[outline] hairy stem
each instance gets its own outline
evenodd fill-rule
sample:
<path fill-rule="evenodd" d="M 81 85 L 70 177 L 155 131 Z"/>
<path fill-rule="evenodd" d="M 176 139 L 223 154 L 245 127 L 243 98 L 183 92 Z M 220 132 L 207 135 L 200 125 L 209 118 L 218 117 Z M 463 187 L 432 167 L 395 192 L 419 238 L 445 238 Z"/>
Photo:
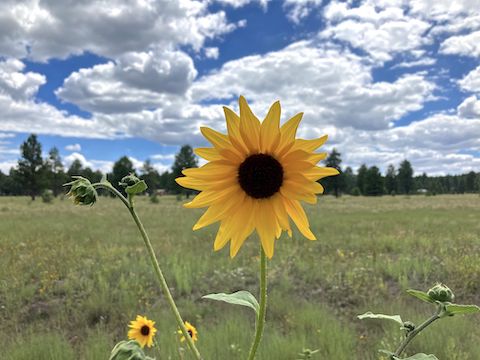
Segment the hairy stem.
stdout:
<path fill-rule="evenodd" d="M 392 358 L 393 360 L 393 356 L 399 357 L 413 339 L 416 336 L 423 330 L 437 320 L 440 319 L 440 314 L 442 310 L 442 306 L 440 304 L 437 312 L 409 333 L 407 335 L 403 341 L 399 346 L 393 355 Z"/>
<path fill-rule="evenodd" d="M 253 342 L 249 353 L 248 360 L 252 360 L 254 359 L 259 345 L 261 341 L 262 336 L 265 323 L 266 312 L 267 298 L 267 263 L 266 256 L 262 247 L 260 247 L 260 298 L 259 311 L 256 323 L 256 328 L 255 337 Z"/>

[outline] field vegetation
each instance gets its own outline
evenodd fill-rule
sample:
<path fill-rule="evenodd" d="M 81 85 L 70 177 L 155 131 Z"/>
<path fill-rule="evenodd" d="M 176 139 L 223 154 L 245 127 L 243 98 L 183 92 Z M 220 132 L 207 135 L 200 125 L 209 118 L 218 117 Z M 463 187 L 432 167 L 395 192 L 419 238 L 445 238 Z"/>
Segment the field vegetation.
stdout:
<path fill-rule="evenodd" d="M 320 197 L 317 205 L 307 207 L 313 231 L 320 240 L 313 242 L 304 239 L 296 232 L 292 239 L 283 236 L 275 246 L 276 253 L 269 265 L 269 304 L 265 337 L 259 352 L 259 360 L 295 360 L 303 348 L 320 349 L 312 358 L 333 360 L 352 359 L 365 360 L 382 359 L 378 349 L 394 349 L 402 337 L 397 325 L 373 320 L 357 320 L 356 315 L 369 311 L 397 314 L 418 324 L 430 315 L 432 308 L 405 293 L 408 288 L 426 290 L 437 281 L 445 282 L 455 293 L 459 303 L 480 303 L 480 199 L 478 195 L 466 195 L 355 197 Z M 103 196 L 93 208 L 75 206 L 68 200 L 55 199 L 52 203 L 32 202 L 26 197 L 0 197 L 0 358 L 10 360 L 31 360 L 107 359 L 113 345 L 126 337 L 128 322 L 140 313 L 156 321 L 162 359 L 188 359 L 191 354 L 179 352 L 175 323 L 156 284 L 142 240 L 128 213 L 120 201 Z M 253 333 L 254 317 L 249 309 L 200 299 L 202 295 L 214 292 L 231 292 L 242 289 L 258 293 L 258 240 L 249 239 L 234 260 L 229 259 L 227 248 L 217 253 L 212 252 L 216 226 L 194 232 L 190 229 L 202 212 L 184 209 L 174 196 L 162 196 L 156 204 L 143 197 L 137 198 L 137 209 L 148 231 L 170 286 L 185 319 L 194 324 L 199 332 L 198 347 L 205 359 L 244 359 Z M 415 339 L 407 353 L 435 353 L 441 360 L 477 360 L 480 353 L 479 316 L 456 316 L 437 322 Z"/>

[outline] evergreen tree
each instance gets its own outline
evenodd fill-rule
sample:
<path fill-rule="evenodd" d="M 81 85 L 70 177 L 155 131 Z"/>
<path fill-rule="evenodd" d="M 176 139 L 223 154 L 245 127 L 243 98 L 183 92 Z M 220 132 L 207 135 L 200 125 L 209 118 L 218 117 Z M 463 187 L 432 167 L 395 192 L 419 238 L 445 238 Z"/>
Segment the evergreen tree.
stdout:
<path fill-rule="evenodd" d="M 189 145 L 183 145 L 178 153 L 176 154 L 174 163 L 172 167 L 172 175 L 170 179 L 170 187 L 177 193 L 182 193 L 186 194 L 187 199 L 191 193 L 191 190 L 186 189 L 175 183 L 174 179 L 183 176 L 182 171 L 187 168 L 191 168 L 198 167 L 198 162 L 196 157 L 191 146 Z"/>
<path fill-rule="evenodd" d="M 383 194 L 383 180 L 382 176 L 378 167 L 372 166 L 366 171 L 365 178 L 365 195 L 370 196 L 378 196 Z"/>
<path fill-rule="evenodd" d="M 49 156 L 46 163 L 47 171 L 47 175 L 49 182 L 49 186 L 53 192 L 55 198 L 59 193 L 63 192 L 63 187 L 62 185 L 68 181 L 68 178 L 64 171 L 64 169 L 58 149 L 54 146 L 49 152 Z"/>
<path fill-rule="evenodd" d="M 71 164 L 67 172 L 67 173 L 69 177 L 76 176 L 83 176 L 83 165 L 81 161 L 77 159 L 75 159 Z"/>
<path fill-rule="evenodd" d="M 401 193 L 408 194 L 410 194 L 414 189 L 413 174 L 413 170 L 411 165 L 409 161 L 408 160 L 404 160 L 400 165 L 398 172 L 397 178 L 398 180 L 398 187 Z"/>
<path fill-rule="evenodd" d="M 476 184 L 476 180 L 477 176 L 475 172 L 473 171 L 472 171 L 465 175 L 466 179 L 465 180 L 465 187 L 466 192 L 472 193 L 477 191 Z"/>
<path fill-rule="evenodd" d="M 366 179 L 365 179 L 368 168 L 367 167 L 365 164 L 362 164 L 357 173 L 357 187 L 362 195 L 365 195 L 366 191 L 365 188 L 366 183 Z"/>
<path fill-rule="evenodd" d="M 350 194 L 352 194 L 353 189 L 356 187 L 356 183 L 357 181 L 356 176 L 353 172 L 352 168 L 351 167 L 347 167 L 342 174 L 343 178 L 344 189 L 345 193 Z"/>
<path fill-rule="evenodd" d="M 343 180 L 343 176 L 340 165 L 342 161 L 341 158 L 341 154 L 334 148 L 329 155 L 326 160 L 326 166 L 334 168 L 338 170 L 340 174 L 332 177 L 328 177 L 321 180 L 321 182 L 328 192 L 332 191 L 336 197 L 339 197 L 342 189 L 344 187 Z"/>
<path fill-rule="evenodd" d="M 18 162 L 18 176 L 27 193 L 31 196 L 32 201 L 34 201 L 36 197 L 45 186 L 45 168 L 42 156 L 42 147 L 35 134 L 31 134 L 25 142 L 20 146 L 22 157 Z"/>
<path fill-rule="evenodd" d="M 392 195 L 393 195 L 397 192 L 396 175 L 395 168 L 391 163 L 388 167 L 387 172 L 385 178 L 385 185 L 386 193 Z"/>
<path fill-rule="evenodd" d="M 157 188 L 160 188 L 160 176 L 159 174 L 152 165 L 150 160 L 148 158 L 144 163 L 141 171 L 142 173 L 140 177 L 140 179 L 141 179 L 145 181 L 148 187 L 147 191 L 150 195 L 154 193 Z"/>

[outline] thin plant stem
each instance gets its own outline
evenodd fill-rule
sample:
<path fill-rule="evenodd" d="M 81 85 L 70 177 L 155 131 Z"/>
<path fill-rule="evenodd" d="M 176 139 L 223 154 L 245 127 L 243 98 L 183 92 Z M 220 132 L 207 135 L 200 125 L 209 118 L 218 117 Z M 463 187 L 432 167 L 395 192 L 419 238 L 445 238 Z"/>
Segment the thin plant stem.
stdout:
<path fill-rule="evenodd" d="M 133 206 L 133 202 L 130 196 L 128 200 L 117 190 L 107 183 L 96 183 L 95 186 L 106 188 L 119 197 L 128 209 L 140 232 L 145 244 L 158 281 L 161 288 L 173 313 L 177 323 L 183 334 L 190 349 L 197 360 L 202 360 L 201 356 L 186 328 L 183 320 L 172 296 L 165 278 L 161 269 L 150 240 L 146 231 Z"/>
<path fill-rule="evenodd" d="M 256 328 L 255 337 L 253 342 L 249 353 L 248 360 L 253 360 L 255 356 L 262 337 L 264 328 L 266 315 L 267 297 L 267 261 L 265 253 L 262 247 L 260 247 L 260 297 L 259 312 L 256 320 Z"/>
<path fill-rule="evenodd" d="M 416 336 L 423 330 L 437 320 L 440 319 L 440 314 L 442 311 L 442 305 L 439 305 L 437 312 L 409 333 L 407 335 L 403 341 L 392 356 L 392 360 L 393 356 L 398 357 L 399 357 L 413 339 Z"/>

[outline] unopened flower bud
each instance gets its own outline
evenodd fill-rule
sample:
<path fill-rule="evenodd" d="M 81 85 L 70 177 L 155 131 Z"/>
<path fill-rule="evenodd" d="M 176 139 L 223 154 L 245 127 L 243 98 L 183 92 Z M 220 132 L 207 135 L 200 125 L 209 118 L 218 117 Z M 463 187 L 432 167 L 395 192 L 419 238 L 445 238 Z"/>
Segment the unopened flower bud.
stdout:
<path fill-rule="evenodd" d="M 122 341 L 117 344 L 112 350 L 109 360 L 149 360 L 153 358 L 146 356 L 138 342 L 134 340 L 128 341 Z"/>
<path fill-rule="evenodd" d="M 130 174 L 122 178 L 120 183 L 118 184 L 124 188 L 132 186 L 136 184 L 141 181 L 141 180 L 132 173 L 130 173 Z"/>
<path fill-rule="evenodd" d="M 433 300 L 443 302 L 453 302 L 455 297 L 453 293 L 450 288 L 449 288 L 445 285 L 441 283 L 438 283 L 430 289 L 429 289 L 427 293 L 429 297 Z"/>
<path fill-rule="evenodd" d="M 67 194 L 71 198 L 72 198 L 75 204 L 86 205 L 93 205 L 97 200 L 97 193 L 95 189 L 89 180 L 80 176 L 72 176 L 75 180 L 63 185 L 66 186 L 72 186 Z"/>

